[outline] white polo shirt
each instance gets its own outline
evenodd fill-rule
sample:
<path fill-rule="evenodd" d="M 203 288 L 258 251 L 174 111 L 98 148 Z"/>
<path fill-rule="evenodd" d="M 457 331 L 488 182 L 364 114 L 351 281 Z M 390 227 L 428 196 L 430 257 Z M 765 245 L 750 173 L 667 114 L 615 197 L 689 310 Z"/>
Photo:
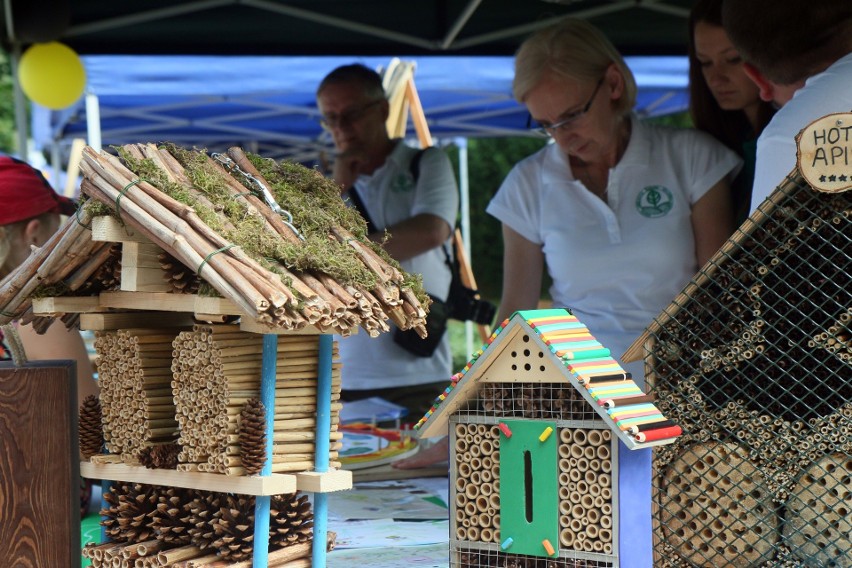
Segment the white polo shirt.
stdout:
<path fill-rule="evenodd" d="M 385 228 L 421 213 L 430 213 L 443 219 L 454 228 L 459 205 L 458 191 L 450 160 L 443 151 L 436 149 L 425 151 L 420 158 L 416 185 L 410 170 L 411 159 L 419 150 L 407 146 L 400 139 L 384 164 L 370 176 L 360 175 L 354 186 L 377 228 Z M 428 358 L 414 356 L 395 344 L 392 331 L 372 339 L 364 330 L 340 342 L 343 388 L 359 390 L 421 384 L 449 380 L 452 373 L 452 359 L 448 332 L 443 338 L 434 355 Z M 400 263 L 404 270 L 413 274 L 422 274 L 425 292 L 446 300 L 451 278 L 441 247 L 437 247 Z"/>
<path fill-rule="evenodd" d="M 547 269 L 554 283 L 549 290 L 555 306 L 569 308 L 618 359 L 697 271 L 690 207 L 724 176 L 732 178 L 742 164 L 738 156 L 704 132 L 656 126 L 632 119 L 632 135 L 621 161 L 610 171 L 606 203 L 589 191 L 572 174 L 567 158 L 557 144 L 551 144 L 516 165 L 488 206 L 486 211 L 533 243 L 542 245 Z M 641 363 L 631 370 L 638 383 L 642 383 Z"/>
<path fill-rule="evenodd" d="M 852 111 L 852 52 L 837 61 L 824 71 L 807 79 L 804 86 L 776 113 L 758 138 L 754 180 L 751 203 L 752 213 L 779 186 L 796 166 L 797 160 L 797 144 L 795 139 L 799 132 L 811 122 L 828 114 Z"/>

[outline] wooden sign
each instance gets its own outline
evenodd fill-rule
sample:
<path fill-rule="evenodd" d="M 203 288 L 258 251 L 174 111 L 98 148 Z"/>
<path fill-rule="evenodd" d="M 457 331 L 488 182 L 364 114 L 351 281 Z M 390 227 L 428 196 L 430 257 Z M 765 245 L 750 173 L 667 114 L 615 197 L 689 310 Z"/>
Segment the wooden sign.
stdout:
<path fill-rule="evenodd" d="M 80 566 L 80 495 L 77 426 L 76 364 L 72 361 L 36 361 L 17 368 L 7 361 L 0 364 L 0 566 L 19 567 L 63 567 L 74 568 Z"/>
<path fill-rule="evenodd" d="M 797 139 L 798 145 L 798 167 L 806 181 L 816 190 L 828 193 L 839 193 L 852 189 L 852 113 L 838 113 L 825 116 L 811 123 L 801 131 Z"/>

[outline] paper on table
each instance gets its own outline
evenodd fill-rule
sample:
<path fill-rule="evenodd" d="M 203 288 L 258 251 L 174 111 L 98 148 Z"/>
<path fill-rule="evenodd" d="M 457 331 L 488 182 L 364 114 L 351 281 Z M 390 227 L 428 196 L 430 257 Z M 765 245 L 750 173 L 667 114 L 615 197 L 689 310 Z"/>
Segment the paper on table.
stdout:
<path fill-rule="evenodd" d="M 405 416 L 409 412 L 406 408 L 395 404 L 379 397 L 371 397 L 365 399 L 353 401 L 345 402 L 339 413 L 340 423 L 363 422 L 372 423 L 373 421 L 380 422 L 391 421 Z"/>
<path fill-rule="evenodd" d="M 440 520 L 448 518 L 448 509 L 435 503 L 435 495 L 414 485 L 397 485 L 378 484 L 373 486 L 359 486 L 350 491 L 330 493 L 328 497 L 329 518 L 344 520 L 355 519 Z"/>
<path fill-rule="evenodd" d="M 368 548 L 337 550 L 332 551 L 327 558 L 327 568 L 350 568 L 354 566 L 368 566 L 372 568 L 396 568 L 412 566 L 419 568 L 447 568 L 449 564 L 449 555 L 447 543 L 419 546 L 401 546 L 381 548 Z"/>
<path fill-rule="evenodd" d="M 401 522 L 391 519 L 376 519 L 361 521 L 329 521 L 329 529 L 337 533 L 335 549 L 391 547 L 423 545 L 440 543 L 447 548 L 449 540 L 449 520 L 433 521 Z"/>

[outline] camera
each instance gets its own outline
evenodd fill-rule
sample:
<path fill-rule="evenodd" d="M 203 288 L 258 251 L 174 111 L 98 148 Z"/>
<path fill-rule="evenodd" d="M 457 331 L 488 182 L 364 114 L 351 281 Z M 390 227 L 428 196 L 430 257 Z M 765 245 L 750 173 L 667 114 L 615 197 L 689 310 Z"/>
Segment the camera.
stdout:
<path fill-rule="evenodd" d="M 496 311 L 496 305 L 488 301 L 477 297 L 479 292 L 466 287 L 454 281 L 447 301 L 450 318 L 461 321 L 470 321 L 482 325 L 490 325 L 495 317 Z"/>

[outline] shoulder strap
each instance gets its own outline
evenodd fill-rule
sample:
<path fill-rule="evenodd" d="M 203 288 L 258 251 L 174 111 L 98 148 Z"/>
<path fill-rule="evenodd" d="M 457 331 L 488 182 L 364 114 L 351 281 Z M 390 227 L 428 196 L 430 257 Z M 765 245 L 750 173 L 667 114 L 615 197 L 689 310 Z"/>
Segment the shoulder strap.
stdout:
<path fill-rule="evenodd" d="M 429 147 L 418 150 L 417 152 L 412 158 L 409 165 L 409 170 L 416 184 L 419 177 L 420 164 L 423 154 L 431 148 Z"/>
<path fill-rule="evenodd" d="M 379 229 L 375 225 L 366 209 L 365 205 L 354 187 L 350 187 L 346 193 L 350 202 L 366 222 L 368 234 L 375 232 Z"/>

